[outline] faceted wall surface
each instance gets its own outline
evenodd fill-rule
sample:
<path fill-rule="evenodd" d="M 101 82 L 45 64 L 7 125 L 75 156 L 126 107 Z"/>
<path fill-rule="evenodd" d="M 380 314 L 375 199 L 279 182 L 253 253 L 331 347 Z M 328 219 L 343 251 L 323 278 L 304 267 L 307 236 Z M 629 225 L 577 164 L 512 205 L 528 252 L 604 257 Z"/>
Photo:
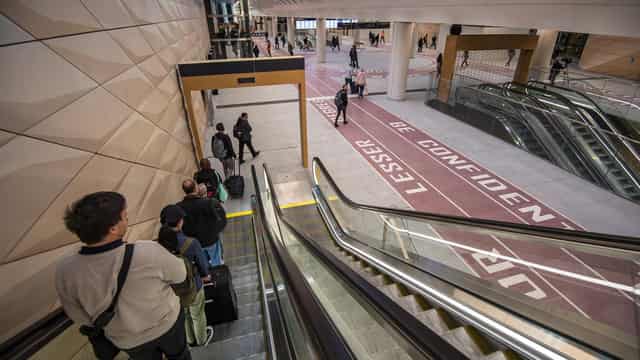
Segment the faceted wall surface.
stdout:
<path fill-rule="evenodd" d="M 86 193 L 101 190 L 119 191 L 127 197 L 130 226 L 127 241 L 153 238 L 159 226 L 158 216 L 162 207 L 183 197 L 179 183 L 195 171 L 195 159 L 175 72 L 177 62 L 205 59 L 208 46 L 208 34 L 202 0 L 14 0 L 0 2 L 0 192 L 1 196 L 0 279 L 0 344 L 59 306 L 53 280 L 57 260 L 79 248 L 78 240 L 64 229 L 62 218 L 65 207 Z M 206 119 L 202 97 L 195 97 L 198 123 Z"/>

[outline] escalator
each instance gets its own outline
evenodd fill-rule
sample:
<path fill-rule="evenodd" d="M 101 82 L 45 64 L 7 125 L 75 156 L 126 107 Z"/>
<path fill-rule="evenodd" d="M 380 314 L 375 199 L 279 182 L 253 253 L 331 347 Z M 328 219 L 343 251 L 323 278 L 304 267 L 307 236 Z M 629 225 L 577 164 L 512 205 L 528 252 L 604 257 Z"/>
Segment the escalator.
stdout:
<path fill-rule="evenodd" d="M 463 106 L 485 115 L 489 119 L 493 119 L 497 121 L 499 125 L 492 126 L 491 132 L 495 134 L 496 131 L 508 134 L 506 137 L 498 136 L 533 154 L 548 161 L 554 162 L 549 150 L 530 126 L 527 120 L 523 118 L 523 112 L 517 110 L 517 105 L 502 99 L 503 88 L 488 84 L 484 84 L 479 87 L 484 91 L 497 95 L 485 97 L 475 93 L 472 88 L 458 88 L 456 96 L 457 106 Z M 497 130 L 496 126 L 501 129 Z"/>
<path fill-rule="evenodd" d="M 607 129 L 611 129 L 603 114 L 597 110 L 587 106 L 576 105 L 576 102 L 555 91 L 541 88 L 537 86 L 527 86 L 525 90 L 527 94 L 546 104 L 561 117 L 560 123 L 571 132 L 582 151 L 592 160 L 595 169 L 597 169 L 601 177 L 609 188 L 618 194 L 633 201 L 640 201 L 640 183 L 637 175 L 629 164 L 638 160 L 620 151 L 621 139 L 607 135 Z M 514 86 L 521 87 L 521 85 L 513 84 L 506 84 L 506 87 Z"/>
<path fill-rule="evenodd" d="M 314 158 L 309 192 L 316 201 L 311 205 L 282 208 L 277 197 L 295 187 L 274 185 L 266 165 L 260 174 L 252 166 L 252 178 L 255 190 L 253 215 L 230 220 L 223 237 L 225 262 L 230 267 L 238 300 L 240 317 L 237 321 L 216 326 L 213 342 L 207 347 L 192 349 L 193 359 L 255 360 L 260 359 L 447 359 L 637 359 L 639 355 L 637 299 L 640 292 L 635 287 L 640 261 L 640 239 L 553 229 L 384 208 L 355 203 L 344 195 L 320 160 Z M 587 317 L 556 302 L 544 302 L 519 279 L 532 269 L 536 271 L 576 299 L 592 297 L 607 304 L 607 311 L 598 311 L 598 302 Z M 6 359 L 91 359 L 90 347 L 69 357 L 60 355 L 66 347 L 57 339 L 73 336 L 78 329 L 70 328 L 64 335 L 42 338 L 42 329 L 35 329 L 31 341 L 13 342 L 21 351 L 1 354 Z M 535 259 L 506 254 L 482 245 L 492 238 L 507 244 L 524 243 L 532 257 L 542 248 L 541 258 Z M 570 269 L 557 253 L 561 250 L 579 256 L 595 271 L 606 275 L 607 279 Z M 508 277 L 485 276 L 463 265 L 471 259 L 480 259 L 483 266 L 494 274 L 504 272 Z"/>

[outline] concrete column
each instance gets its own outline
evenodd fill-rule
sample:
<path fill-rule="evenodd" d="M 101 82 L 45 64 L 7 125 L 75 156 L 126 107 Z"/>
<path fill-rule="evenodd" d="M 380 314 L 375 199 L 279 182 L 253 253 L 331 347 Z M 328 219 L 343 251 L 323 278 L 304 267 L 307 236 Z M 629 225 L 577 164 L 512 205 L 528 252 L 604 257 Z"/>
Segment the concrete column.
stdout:
<path fill-rule="evenodd" d="M 537 45 L 533 55 L 531 66 L 538 68 L 549 68 L 551 59 L 557 38 L 558 34 L 558 31 L 544 29 L 537 32 L 539 37 Z"/>
<path fill-rule="evenodd" d="M 318 63 L 326 63 L 326 23 L 324 18 L 318 18 L 316 21 L 317 25 L 316 30 L 316 36 L 317 42 L 316 46 L 317 60 Z"/>
<path fill-rule="evenodd" d="M 271 20 L 271 29 L 272 37 L 275 39 L 278 33 L 278 17 L 272 17 Z"/>
<path fill-rule="evenodd" d="M 415 58 L 417 50 L 418 30 L 417 24 L 414 24 L 414 28 L 412 33 L 410 47 L 410 58 Z"/>
<path fill-rule="evenodd" d="M 400 22 L 393 22 L 391 33 L 393 34 L 392 43 L 391 61 L 389 67 L 389 75 L 387 87 L 387 96 L 394 100 L 404 100 L 406 96 L 407 79 L 409 63 L 410 50 L 410 43 L 415 25 L 414 23 Z"/>
<path fill-rule="evenodd" d="M 437 40 L 437 47 L 436 49 L 438 53 L 443 53 L 445 48 L 446 40 L 447 36 L 451 33 L 450 32 L 451 25 L 442 23 L 440 24 L 439 25 L 439 32 Z M 428 40 L 429 42 L 429 46 L 431 43 L 431 38 L 432 34 L 428 34 L 430 35 Z"/>
<path fill-rule="evenodd" d="M 358 29 L 353 29 L 352 32 L 352 36 L 353 42 L 355 45 L 355 43 L 360 41 L 360 30 Z"/>
<path fill-rule="evenodd" d="M 287 41 L 292 44 L 295 49 L 296 44 L 295 43 L 295 18 L 293 17 L 288 17 L 287 20 Z"/>

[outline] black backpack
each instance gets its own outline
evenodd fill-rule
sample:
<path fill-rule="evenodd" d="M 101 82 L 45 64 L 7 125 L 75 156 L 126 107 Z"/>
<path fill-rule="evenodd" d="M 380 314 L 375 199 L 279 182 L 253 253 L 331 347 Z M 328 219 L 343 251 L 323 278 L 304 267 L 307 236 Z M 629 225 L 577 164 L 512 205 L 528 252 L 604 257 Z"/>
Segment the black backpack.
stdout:
<path fill-rule="evenodd" d="M 339 92 L 335 95 L 334 102 L 336 106 L 337 107 L 339 108 L 343 106 L 343 100 L 341 95 L 342 93 L 342 91 L 337 91 Z"/>
<path fill-rule="evenodd" d="M 214 198 L 210 198 L 210 203 L 211 207 L 216 218 L 216 223 L 215 230 L 217 234 L 223 231 L 227 224 L 226 212 L 223 207 L 220 201 Z"/>

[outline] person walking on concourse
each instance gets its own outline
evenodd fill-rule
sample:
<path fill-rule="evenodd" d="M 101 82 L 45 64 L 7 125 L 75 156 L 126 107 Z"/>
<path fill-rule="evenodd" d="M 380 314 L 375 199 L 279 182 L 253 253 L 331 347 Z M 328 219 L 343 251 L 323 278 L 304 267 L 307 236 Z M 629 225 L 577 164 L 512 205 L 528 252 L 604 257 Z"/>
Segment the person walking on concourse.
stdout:
<path fill-rule="evenodd" d="M 358 88 L 358 94 L 360 99 L 362 99 L 364 95 L 364 91 L 366 86 L 366 73 L 364 69 L 360 68 L 357 73 L 356 78 L 356 84 Z"/>
<path fill-rule="evenodd" d="M 338 128 L 338 121 L 341 111 L 343 115 L 343 121 L 345 125 L 348 124 L 346 113 L 346 109 L 348 104 L 347 85 L 345 83 L 340 90 L 339 90 L 334 99 L 337 110 L 334 126 Z"/>
<path fill-rule="evenodd" d="M 234 126 L 233 131 L 233 135 L 238 139 L 239 143 L 239 163 L 241 164 L 245 162 L 243 159 L 244 153 L 244 146 L 247 145 L 253 157 L 254 158 L 258 156 L 260 152 L 255 150 L 252 143 L 252 135 L 251 137 L 252 128 L 249 123 L 248 118 L 248 114 L 244 111 L 239 118 Z"/>
<path fill-rule="evenodd" d="M 213 327 L 207 325 L 205 310 L 205 298 L 203 286 L 203 281 L 208 283 L 211 279 L 209 272 L 209 266 L 204 252 L 198 241 L 192 238 L 187 238 L 182 231 L 182 228 L 186 214 L 178 205 L 168 205 L 160 212 L 160 221 L 162 225 L 158 237 L 158 243 L 174 255 L 183 255 L 193 266 L 193 276 L 195 284 L 195 295 L 191 304 L 182 304 L 185 315 L 185 324 L 187 341 L 190 346 L 205 346 L 209 344 L 214 334 Z"/>
<path fill-rule="evenodd" d="M 187 344 L 185 330 L 185 317 L 180 305 L 180 300 L 169 285 L 183 283 L 187 274 L 184 261 L 168 252 L 156 242 L 140 240 L 126 246 L 123 239 L 127 231 L 128 223 L 126 198 L 117 192 L 97 192 L 85 196 L 73 204 L 65 211 L 64 220 L 66 228 L 78 237 L 83 245 L 77 253 L 73 253 L 58 263 L 55 278 L 55 287 L 64 311 L 72 321 L 81 325 L 81 333 L 104 345 L 93 349 L 98 358 L 113 358 L 119 349 L 125 352 L 133 360 L 159 359 L 163 356 L 170 360 L 190 360 L 191 356 Z"/>
<path fill-rule="evenodd" d="M 234 160 L 236 157 L 230 137 L 225 132 L 225 128 L 222 122 L 215 125 L 217 132 L 212 138 L 212 153 L 214 157 L 221 161 L 225 178 L 225 179 L 232 175 L 234 170 Z"/>
<path fill-rule="evenodd" d="M 350 66 L 354 68 L 359 68 L 357 50 L 355 43 L 351 48 L 349 52 L 350 62 Z"/>

